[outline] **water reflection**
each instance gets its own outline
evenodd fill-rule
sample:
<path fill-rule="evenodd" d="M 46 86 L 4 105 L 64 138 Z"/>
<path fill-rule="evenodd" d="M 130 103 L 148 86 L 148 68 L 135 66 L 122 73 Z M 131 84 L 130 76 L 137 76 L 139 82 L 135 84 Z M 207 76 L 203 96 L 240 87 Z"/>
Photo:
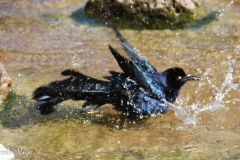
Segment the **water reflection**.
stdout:
<path fill-rule="evenodd" d="M 220 13 L 217 12 L 219 11 L 211 11 L 211 12 L 207 14 L 208 15 L 204 17 L 189 25 L 187 26 L 191 28 L 199 29 L 203 27 L 208 24 L 213 22 L 216 21 Z"/>
<path fill-rule="evenodd" d="M 90 25 L 99 26 L 104 26 L 105 24 L 106 23 L 102 20 L 98 19 L 93 19 L 89 17 L 86 16 L 84 12 L 84 8 L 80 8 L 76 10 L 77 11 L 72 12 L 71 17 L 76 23 L 76 25 L 80 25 L 84 24 L 88 25 L 92 26 Z"/>

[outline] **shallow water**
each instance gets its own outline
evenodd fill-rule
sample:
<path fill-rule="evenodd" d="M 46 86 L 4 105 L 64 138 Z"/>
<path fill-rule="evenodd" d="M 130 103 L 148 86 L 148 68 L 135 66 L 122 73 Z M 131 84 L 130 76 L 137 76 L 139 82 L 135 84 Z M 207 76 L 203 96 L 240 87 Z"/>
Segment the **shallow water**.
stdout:
<path fill-rule="evenodd" d="M 240 111 L 239 107 L 240 87 L 240 54 L 240 20 L 239 11 L 240 3 L 223 0 L 203 3 L 210 11 L 219 11 L 218 19 L 206 24 L 202 21 L 190 25 L 184 30 L 120 30 L 126 39 L 132 44 L 160 71 L 172 67 L 181 67 L 188 73 L 195 73 L 202 77 L 201 81 L 187 83 L 182 89 L 180 95 L 167 114 L 159 115 L 155 118 L 147 117 L 130 123 L 120 112 L 114 110 L 113 106 L 107 104 L 99 110 L 80 115 L 79 111 L 83 102 L 68 101 L 58 105 L 57 112 L 47 116 L 40 115 L 34 107 L 34 101 L 30 99 L 34 89 L 55 80 L 65 78 L 59 75 L 62 70 L 73 68 L 90 76 L 98 78 L 107 75 L 109 70 L 121 71 L 108 49 L 107 45 L 111 44 L 121 52 L 120 46 L 111 29 L 97 25 L 93 21 L 86 19 L 75 20 L 70 17 L 73 12 L 83 7 L 86 1 L 56 1 L 52 0 L 48 1 L 37 0 L 29 1 L 12 1 L 2 0 L 0 4 L 0 60 L 5 66 L 13 81 L 12 93 L 9 101 L 1 104 L 0 118 L 1 122 L 0 143 L 11 150 L 17 159 L 138 159 L 219 159 L 240 159 Z"/>

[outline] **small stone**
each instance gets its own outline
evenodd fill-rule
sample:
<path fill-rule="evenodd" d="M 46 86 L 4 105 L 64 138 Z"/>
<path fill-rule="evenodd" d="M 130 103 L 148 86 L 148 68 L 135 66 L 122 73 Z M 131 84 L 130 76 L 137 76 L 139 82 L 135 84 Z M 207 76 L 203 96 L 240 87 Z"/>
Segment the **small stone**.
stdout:
<path fill-rule="evenodd" d="M 194 10 L 196 7 L 195 3 L 194 3 L 190 0 L 175 0 L 175 4 L 176 3 L 187 11 L 191 12 L 192 14 L 194 11 Z"/>
<path fill-rule="evenodd" d="M 7 73 L 5 68 L 0 62 L 0 94 L 3 99 L 4 99 L 10 90 L 10 89 L 12 85 L 12 81 L 8 74 Z"/>

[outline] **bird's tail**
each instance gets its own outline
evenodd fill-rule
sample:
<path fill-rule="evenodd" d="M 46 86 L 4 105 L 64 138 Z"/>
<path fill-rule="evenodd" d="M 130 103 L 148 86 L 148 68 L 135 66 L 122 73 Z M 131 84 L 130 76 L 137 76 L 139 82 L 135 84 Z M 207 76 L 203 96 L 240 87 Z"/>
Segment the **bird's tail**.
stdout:
<path fill-rule="evenodd" d="M 106 81 L 98 80 L 87 76 L 75 71 L 71 70 L 66 70 L 61 73 L 61 74 L 65 76 L 70 76 L 69 78 L 62 80 L 52 82 L 49 84 L 45 86 L 40 87 L 35 90 L 33 94 L 33 99 L 37 101 L 37 108 L 40 110 L 41 114 L 48 114 L 54 111 L 54 106 L 59 103 L 66 100 L 70 99 L 75 100 L 87 100 L 83 106 L 87 109 L 88 108 L 90 107 L 87 106 L 97 105 L 101 105 L 107 102 L 106 98 L 107 96 L 111 91 L 111 83 Z"/>

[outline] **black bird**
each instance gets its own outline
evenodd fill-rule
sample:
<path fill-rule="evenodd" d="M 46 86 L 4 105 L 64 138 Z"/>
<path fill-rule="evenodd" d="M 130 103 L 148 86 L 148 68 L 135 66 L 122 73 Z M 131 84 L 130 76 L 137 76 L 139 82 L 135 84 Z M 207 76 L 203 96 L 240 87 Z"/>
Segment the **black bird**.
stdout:
<path fill-rule="evenodd" d="M 201 79 L 198 76 L 194 75 L 186 75 L 186 73 L 180 68 L 172 68 L 160 73 L 148 62 L 148 60 L 141 56 L 125 39 L 115 27 L 111 24 L 110 24 L 116 33 L 118 39 L 119 39 L 124 50 L 126 52 L 133 62 L 131 63 L 124 61 L 127 63 L 123 63 L 123 60 L 121 59 L 118 60 L 116 52 L 111 46 L 110 50 L 117 60 L 119 65 L 125 73 L 133 79 L 137 81 L 139 85 L 140 85 L 148 91 L 151 95 L 157 99 L 165 99 L 169 102 L 171 103 L 175 101 L 177 97 L 181 87 L 183 86 L 185 82 L 192 80 L 197 80 Z"/>
<path fill-rule="evenodd" d="M 122 110 L 128 117 L 134 117 L 137 115 L 150 115 L 154 116 L 159 112 L 163 114 L 167 112 L 169 103 L 173 103 L 176 99 L 182 86 L 188 81 L 193 80 L 199 80 L 200 78 L 195 75 L 187 75 L 182 69 L 177 67 L 168 69 L 160 73 L 143 57 L 129 44 L 115 27 L 113 27 L 119 40 L 125 52 L 132 58 L 129 60 L 120 55 L 120 54 L 109 45 L 109 49 L 117 61 L 124 73 L 121 73 L 110 71 L 111 76 L 105 77 L 106 81 L 95 79 L 80 73 L 73 70 L 67 70 L 62 72 L 62 75 L 71 77 L 64 80 L 52 82 L 46 86 L 43 86 L 36 89 L 33 94 L 33 99 L 37 100 L 37 106 L 41 113 L 42 114 L 47 114 L 53 111 L 56 104 L 69 99 L 76 100 L 87 100 L 83 105 L 83 112 L 93 106 L 99 107 L 100 106 L 107 103 L 113 104 L 118 110 Z"/>

